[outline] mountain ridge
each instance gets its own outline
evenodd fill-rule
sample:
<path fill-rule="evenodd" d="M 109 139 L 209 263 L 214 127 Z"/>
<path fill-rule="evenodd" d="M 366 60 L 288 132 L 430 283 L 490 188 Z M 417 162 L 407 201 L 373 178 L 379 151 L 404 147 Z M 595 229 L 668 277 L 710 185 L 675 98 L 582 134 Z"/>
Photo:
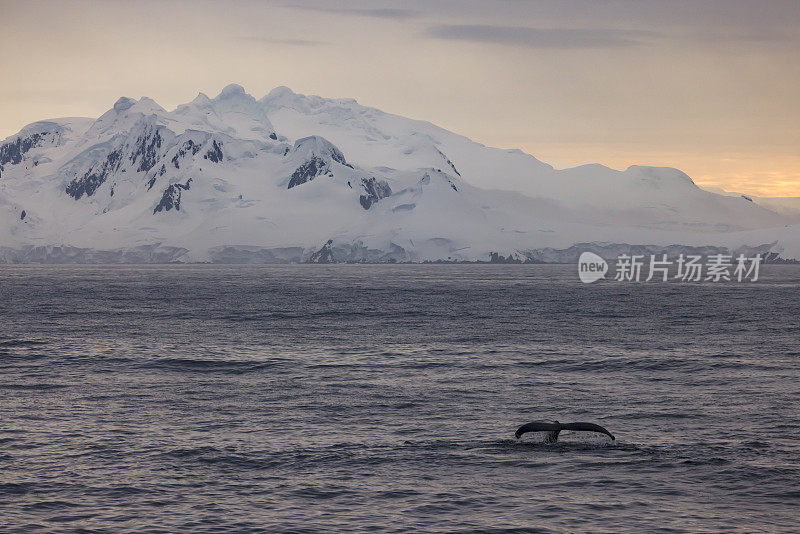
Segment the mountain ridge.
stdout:
<path fill-rule="evenodd" d="M 30 124 L 0 144 L 0 247 L 7 251 L 65 248 L 104 251 L 159 247 L 184 253 L 167 261 L 214 261 L 220 250 L 304 250 L 297 258 L 309 258 L 330 240 L 334 250 L 367 250 L 360 259 L 382 261 L 487 260 L 493 251 L 504 255 L 538 249 L 568 248 L 579 242 L 627 242 L 632 244 L 742 247 L 769 244 L 793 257 L 800 257 L 796 228 L 798 217 L 772 210 L 744 198 L 719 195 L 697 187 L 689 176 L 676 169 L 633 165 L 621 172 L 597 164 L 558 170 L 521 151 L 487 147 L 424 121 L 408 119 L 359 104 L 354 100 L 301 95 L 279 86 L 258 100 L 233 83 L 212 98 L 202 94 L 169 112 L 149 98 L 121 98 L 98 119 L 51 119 Z M 22 256 L 6 252 L 6 262 Z"/>

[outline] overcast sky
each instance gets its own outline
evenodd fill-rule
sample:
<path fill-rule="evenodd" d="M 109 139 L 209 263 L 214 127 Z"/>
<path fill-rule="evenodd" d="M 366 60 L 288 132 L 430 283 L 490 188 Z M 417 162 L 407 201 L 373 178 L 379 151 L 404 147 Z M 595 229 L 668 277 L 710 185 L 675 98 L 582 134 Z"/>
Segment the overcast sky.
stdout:
<path fill-rule="evenodd" d="M 275 86 L 285 85 L 300 93 L 351 98 L 389 112 L 430 121 L 490 146 L 522 149 L 559 168 L 596 161 L 621 170 L 631 164 L 675 166 L 687 172 L 699 183 L 763 196 L 800 195 L 800 1 L 687 0 L 589 1 L 488 0 L 464 1 L 210 1 L 0 1 L 0 138 L 13 134 L 28 122 L 60 116 L 100 116 L 120 96 L 150 96 L 168 109 L 192 99 L 200 90 L 214 96 L 229 82 L 238 82 L 258 99 Z"/>

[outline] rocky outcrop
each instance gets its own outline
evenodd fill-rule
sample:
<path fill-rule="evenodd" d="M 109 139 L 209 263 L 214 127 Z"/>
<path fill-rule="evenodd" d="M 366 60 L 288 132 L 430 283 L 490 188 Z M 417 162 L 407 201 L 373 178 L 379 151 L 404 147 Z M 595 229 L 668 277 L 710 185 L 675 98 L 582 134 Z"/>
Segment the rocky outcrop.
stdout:
<path fill-rule="evenodd" d="M 189 190 L 192 180 L 190 177 L 185 184 L 176 183 L 171 185 L 165 190 L 159 203 L 154 209 L 153 213 L 154 215 L 162 211 L 169 211 L 174 208 L 176 211 L 180 211 L 181 196 L 182 192 Z"/>
<path fill-rule="evenodd" d="M 312 254 L 305 263 L 327 264 L 332 263 L 336 263 L 332 251 L 332 240 L 328 240 L 320 249 Z"/>
<path fill-rule="evenodd" d="M 137 172 L 146 172 L 155 166 L 160 156 L 160 150 L 163 140 L 158 129 L 148 130 L 141 134 L 137 139 L 130 156 L 131 163 L 135 165 L 138 160 Z"/>
<path fill-rule="evenodd" d="M 362 207 L 366 210 L 383 198 L 385 198 L 391 195 L 392 191 L 388 183 L 383 180 L 379 181 L 373 177 L 368 178 L 370 179 L 362 178 L 362 187 L 365 193 L 361 195 L 359 199 Z"/>
<path fill-rule="evenodd" d="M 310 136 L 297 140 L 292 148 L 292 152 L 307 156 L 315 156 L 325 160 L 331 160 L 351 168 L 353 167 L 346 160 L 344 155 L 339 149 L 326 139 L 320 136 Z"/>
<path fill-rule="evenodd" d="M 333 177 L 332 167 L 334 162 L 340 165 L 353 169 L 352 165 L 347 162 L 342 152 L 327 140 L 319 136 L 310 136 L 296 141 L 291 149 L 286 148 L 284 155 L 301 162 L 289 178 L 288 185 L 289 189 L 311 181 L 320 176 L 325 175 Z"/>
<path fill-rule="evenodd" d="M 102 184 L 106 181 L 108 177 L 119 169 L 122 159 L 121 150 L 114 150 L 108 154 L 99 167 L 90 168 L 83 176 L 74 179 L 66 186 L 66 193 L 78 201 L 84 194 L 88 197 L 92 196 Z"/>
<path fill-rule="evenodd" d="M 147 190 L 149 191 L 154 185 L 158 177 L 163 176 L 166 172 L 166 168 L 164 164 L 162 164 L 157 174 L 153 175 L 148 181 L 148 186 Z"/>
<path fill-rule="evenodd" d="M 34 147 L 38 146 L 41 141 L 48 135 L 48 132 L 37 132 L 25 137 L 18 137 L 14 140 L 0 145 L 0 172 L 2 172 L 4 165 L 11 164 L 13 165 L 21 163 L 24 154 Z"/>
<path fill-rule="evenodd" d="M 182 158 L 186 156 L 187 153 L 194 155 L 200 150 L 201 146 L 193 141 L 194 140 L 189 139 L 181 145 L 179 149 L 176 152 L 171 161 L 176 169 L 181 168 L 179 163 Z"/>
<path fill-rule="evenodd" d="M 458 188 L 453 181 L 447 174 L 442 172 L 441 169 L 435 169 L 430 172 L 426 172 L 423 176 L 418 183 L 421 186 L 426 186 L 430 184 L 432 179 L 432 174 L 439 180 L 444 180 L 449 186 L 452 190 L 458 192 Z"/>
<path fill-rule="evenodd" d="M 204 159 L 207 159 L 215 163 L 219 163 L 223 158 L 223 153 L 221 149 L 222 142 L 218 143 L 214 139 L 212 142 L 212 148 L 204 155 Z"/>
<path fill-rule="evenodd" d="M 65 128 L 48 120 L 31 124 L 18 133 L 16 137 L 0 144 L 0 178 L 5 169 L 9 166 L 17 165 L 26 160 L 26 156 L 32 149 L 48 145 L 57 146 L 62 143 L 62 138 Z M 31 164 L 35 167 L 41 162 L 35 157 Z M 46 156 L 44 161 L 49 161 Z"/>
<path fill-rule="evenodd" d="M 289 180 L 288 189 L 301 185 L 312 180 L 320 175 L 328 173 L 328 164 L 321 158 L 314 156 L 312 158 L 301 165 L 294 171 Z"/>
<path fill-rule="evenodd" d="M 437 149 L 437 151 L 441 157 L 445 160 L 449 167 L 454 171 L 457 176 L 461 177 L 460 173 L 452 162 L 444 153 Z"/>
<path fill-rule="evenodd" d="M 491 252 L 489 263 L 496 264 L 520 264 L 524 261 L 515 254 L 510 254 L 506 257 L 496 252 Z"/>

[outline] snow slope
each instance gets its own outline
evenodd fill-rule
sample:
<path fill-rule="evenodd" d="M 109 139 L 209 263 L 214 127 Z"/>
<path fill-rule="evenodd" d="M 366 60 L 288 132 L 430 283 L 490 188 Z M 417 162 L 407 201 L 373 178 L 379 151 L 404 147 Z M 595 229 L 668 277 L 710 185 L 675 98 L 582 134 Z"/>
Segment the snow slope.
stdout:
<path fill-rule="evenodd" d="M 301 261 L 324 258 L 375 261 L 415 261 L 445 259 L 486 260 L 492 251 L 506 255 L 546 247 L 567 248 L 578 242 L 617 242 L 662 245 L 769 246 L 800 258 L 794 214 L 742 198 L 716 194 L 697 187 L 688 176 L 675 169 L 633 166 L 622 172 L 594 164 L 560 171 L 520 151 L 489 148 L 425 122 L 396 116 L 346 100 L 299 95 L 281 86 L 258 101 L 237 85 L 229 85 L 215 99 L 202 95 L 170 112 L 148 98 L 121 98 L 99 119 L 57 119 L 33 123 L 0 145 L 0 261 Z"/>
<path fill-rule="evenodd" d="M 771 210 L 790 217 L 800 223 L 800 197 L 762 197 L 733 192 L 728 192 L 723 189 L 714 187 L 703 187 L 708 191 L 726 196 L 736 197 L 740 197 Z"/>

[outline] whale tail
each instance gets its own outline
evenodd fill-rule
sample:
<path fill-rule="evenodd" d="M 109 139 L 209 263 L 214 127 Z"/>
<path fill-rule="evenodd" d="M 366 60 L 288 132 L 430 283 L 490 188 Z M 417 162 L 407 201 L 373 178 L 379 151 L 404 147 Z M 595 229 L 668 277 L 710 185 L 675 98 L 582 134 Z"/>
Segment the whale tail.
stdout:
<path fill-rule="evenodd" d="M 601 426 L 593 423 L 583 422 L 576 422 L 572 423 L 562 424 L 562 430 L 581 431 L 585 431 L 601 433 L 606 435 L 615 441 L 615 436 L 608 431 L 608 430 Z"/>
<path fill-rule="evenodd" d="M 515 433 L 515 437 L 518 439 L 524 434 L 530 432 L 548 432 L 548 434 L 555 434 L 556 440 L 558 434 L 561 430 L 561 423 L 553 423 L 541 421 L 534 421 L 519 427 Z"/>
<path fill-rule="evenodd" d="M 593 423 L 583 422 L 564 423 L 554 422 L 534 421 L 519 427 L 515 433 L 515 438 L 520 439 L 523 434 L 530 432 L 548 432 L 544 442 L 551 443 L 556 442 L 559 434 L 562 430 L 595 432 L 605 434 L 615 441 L 615 438 L 608 430 L 601 426 Z"/>

